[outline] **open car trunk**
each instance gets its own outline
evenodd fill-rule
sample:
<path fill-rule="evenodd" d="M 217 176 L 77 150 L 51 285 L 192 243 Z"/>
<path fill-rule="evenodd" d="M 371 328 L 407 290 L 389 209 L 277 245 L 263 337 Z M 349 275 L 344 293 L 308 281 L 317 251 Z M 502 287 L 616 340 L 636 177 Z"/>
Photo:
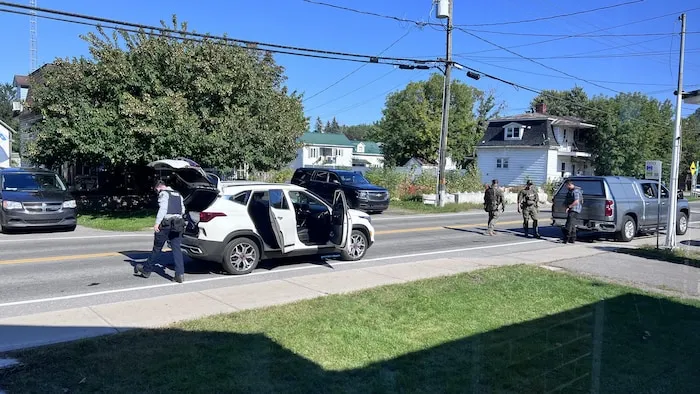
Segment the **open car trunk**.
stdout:
<path fill-rule="evenodd" d="M 158 171 L 166 171 L 170 172 L 168 184 L 176 191 L 182 195 L 185 207 L 188 212 L 197 213 L 201 212 L 207 208 L 215 201 L 219 194 L 219 190 L 216 177 L 207 173 L 196 163 L 188 159 L 179 159 L 168 159 L 155 161 L 147 165 Z"/>

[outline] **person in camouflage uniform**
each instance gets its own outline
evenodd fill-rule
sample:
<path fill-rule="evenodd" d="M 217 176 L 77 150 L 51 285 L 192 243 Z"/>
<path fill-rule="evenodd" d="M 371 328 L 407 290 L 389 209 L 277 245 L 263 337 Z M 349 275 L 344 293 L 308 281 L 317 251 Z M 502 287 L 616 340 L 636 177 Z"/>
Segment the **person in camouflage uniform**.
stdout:
<path fill-rule="evenodd" d="M 488 211 L 488 230 L 487 234 L 492 236 L 495 235 L 495 226 L 499 216 L 500 212 L 503 212 L 505 208 L 504 203 L 504 197 L 503 193 L 498 186 L 498 180 L 494 178 L 490 187 L 485 190 L 484 199 L 484 208 L 487 213 Z"/>
<path fill-rule="evenodd" d="M 533 184 L 531 180 L 528 180 L 524 189 L 519 192 L 517 200 L 518 212 L 522 212 L 523 218 L 523 227 L 525 236 L 529 237 L 529 221 L 532 220 L 534 233 L 535 238 L 541 238 L 538 229 L 538 219 L 539 197 L 536 189 L 532 187 Z"/>

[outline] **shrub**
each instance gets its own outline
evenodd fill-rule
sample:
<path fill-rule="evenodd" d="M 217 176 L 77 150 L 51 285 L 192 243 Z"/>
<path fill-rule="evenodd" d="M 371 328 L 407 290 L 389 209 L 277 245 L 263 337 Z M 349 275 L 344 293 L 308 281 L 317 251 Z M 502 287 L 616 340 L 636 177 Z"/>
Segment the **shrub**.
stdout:
<path fill-rule="evenodd" d="M 290 182 L 292 177 L 294 173 L 294 170 L 290 168 L 285 168 L 273 171 L 265 172 L 259 172 L 251 173 L 250 180 L 257 181 L 276 183 L 286 183 Z"/>
<path fill-rule="evenodd" d="M 451 171 L 446 173 L 446 184 L 447 192 L 451 193 L 468 192 L 483 192 L 483 185 L 481 181 L 481 175 L 479 169 L 474 166 L 469 166 L 467 169 L 459 171 Z"/>
<path fill-rule="evenodd" d="M 415 201 L 422 201 L 422 195 L 435 193 L 437 182 L 437 176 L 431 172 L 423 172 L 417 176 L 414 172 L 406 172 L 398 169 L 388 168 L 372 169 L 365 174 L 365 177 L 372 183 L 385 188 L 391 193 L 392 200 Z M 479 192 L 483 191 L 483 187 L 481 183 L 480 173 L 475 167 L 471 167 L 465 170 L 451 171 L 446 173 L 446 183 L 447 191 L 451 193 L 460 192 Z"/>

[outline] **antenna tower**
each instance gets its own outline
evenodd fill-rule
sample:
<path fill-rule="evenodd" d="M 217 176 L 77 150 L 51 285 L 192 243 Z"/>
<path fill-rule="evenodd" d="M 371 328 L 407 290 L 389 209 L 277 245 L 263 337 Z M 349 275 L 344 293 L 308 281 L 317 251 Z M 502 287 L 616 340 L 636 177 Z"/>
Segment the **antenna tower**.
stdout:
<path fill-rule="evenodd" d="M 36 11 L 32 10 L 30 18 L 30 73 L 36 70 L 37 66 L 37 24 Z M 37 6 L 37 0 L 29 0 L 30 6 L 36 8 Z"/>

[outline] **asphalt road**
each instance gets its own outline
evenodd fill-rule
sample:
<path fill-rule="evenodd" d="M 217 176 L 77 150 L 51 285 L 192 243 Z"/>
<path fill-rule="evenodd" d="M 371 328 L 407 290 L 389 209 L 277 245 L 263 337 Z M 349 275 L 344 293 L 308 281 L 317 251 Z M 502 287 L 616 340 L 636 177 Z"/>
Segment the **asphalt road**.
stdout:
<path fill-rule="evenodd" d="M 412 216 L 374 216 L 373 221 L 376 231 L 376 242 L 361 262 L 341 262 L 334 259 L 302 258 L 262 262 L 254 273 L 242 276 L 225 275 L 218 264 L 186 261 L 186 283 L 177 284 L 170 281 L 171 270 L 166 270 L 145 280 L 132 274 L 132 263 L 147 259 L 153 236 L 149 232 L 125 234 L 104 232 L 79 228 L 75 233 L 47 233 L 0 236 L 0 317 L 6 317 L 178 293 L 278 279 L 356 267 L 463 256 L 480 257 L 524 251 L 540 250 L 544 253 L 556 253 L 552 248 L 557 247 L 559 230 L 549 227 L 549 212 L 541 212 L 541 233 L 546 239 L 538 240 L 523 237 L 521 231 L 521 216 L 514 212 L 505 212 L 499 222 L 499 235 L 485 236 L 485 214 L 473 213 Z M 171 253 L 165 253 L 162 263 L 172 262 Z"/>

